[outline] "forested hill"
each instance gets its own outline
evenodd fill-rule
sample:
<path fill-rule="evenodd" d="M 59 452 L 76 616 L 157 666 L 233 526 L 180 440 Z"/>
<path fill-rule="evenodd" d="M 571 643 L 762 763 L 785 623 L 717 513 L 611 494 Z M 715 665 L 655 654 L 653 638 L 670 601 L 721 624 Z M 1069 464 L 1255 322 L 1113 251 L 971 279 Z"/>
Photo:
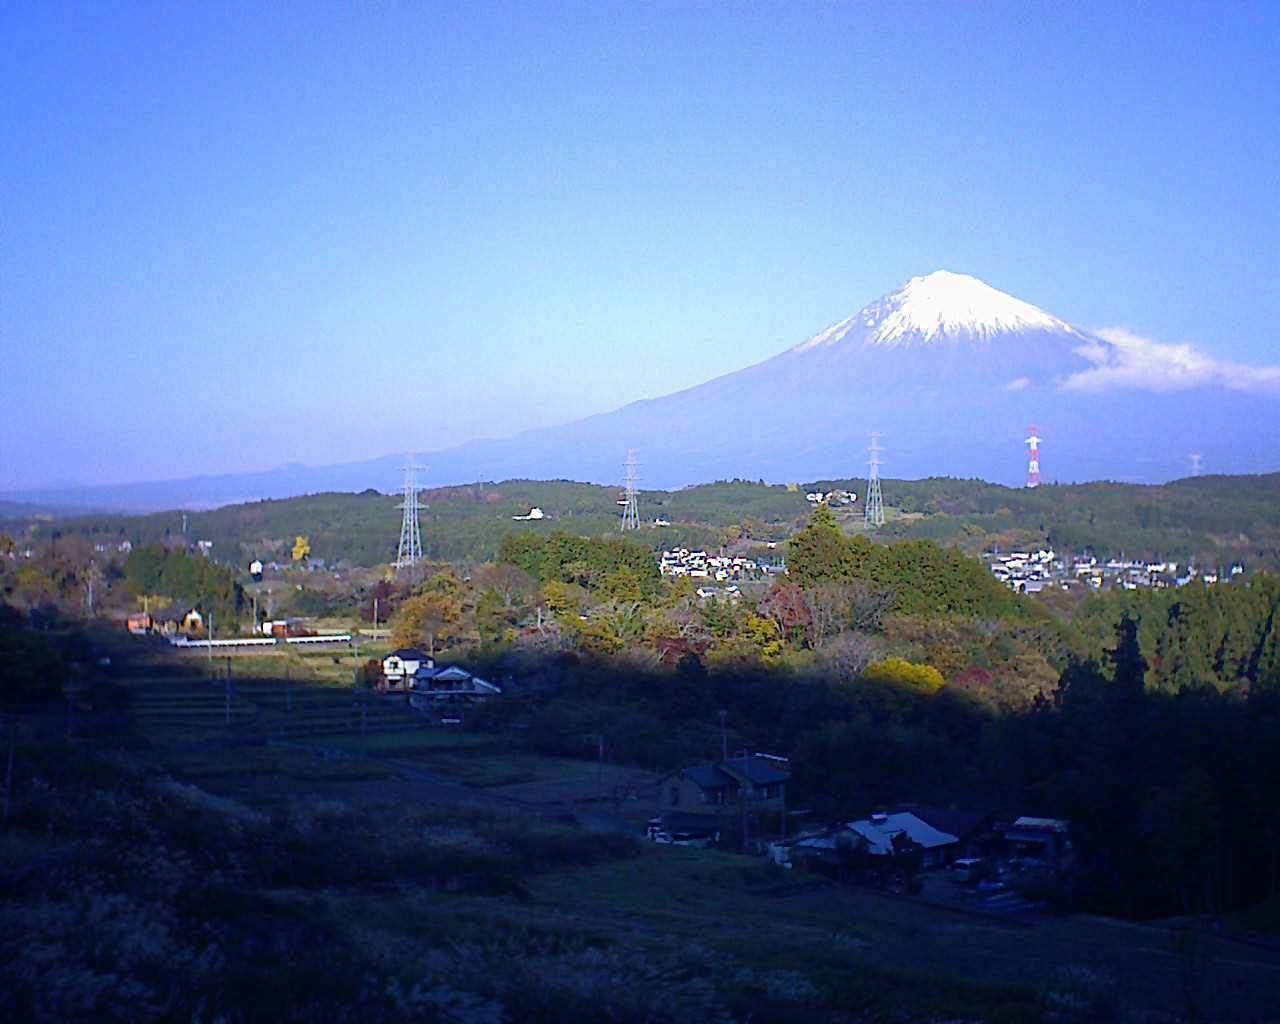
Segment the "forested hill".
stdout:
<path fill-rule="evenodd" d="M 1061 550 L 1084 551 L 1135 558 L 1196 559 L 1209 567 L 1239 561 L 1253 568 L 1280 566 L 1280 473 L 1262 475 L 1210 476 L 1184 479 L 1154 486 L 1104 482 L 1011 489 L 976 481 L 945 479 L 892 482 L 894 501 L 907 516 L 889 525 L 891 534 L 987 547 L 1003 535 L 1034 534 Z"/>
<path fill-rule="evenodd" d="M 1158 486 L 1106 483 L 1043 486 L 1032 491 L 950 478 L 882 482 L 889 519 L 880 537 L 932 539 L 971 551 L 1048 543 L 1063 551 L 1091 551 L 1100 555 L 1186 560 L 1192 557 L 1207 568 L 1241 561 L 1248 568 L 1280 568 L 1280 474 L 1189 478 Z M 313 557 L 371 566 L 394 558 L 400 525 L 399 498 L 370 490 L 356 494 L 330 493 L 228 506 L 207 512 L 172 512 L 138 516 L 83 516 L 61 519 L 13 519 L 5 527 L 15 537 L 49 538 L 56 532 L 87 535 L 97 542 L 212 541 L 214 558 L 239 564 L 254 557 L 285 559 L 296 535 L 308 537 Z M 505 536 L 517 531 L 559 529 L 586 536 L 616 530 L 619 489 L 565 481 L 514 480 L 424 491 L 423 537 L 427 555 L 436 560 L 494 559 Z M 864 481 L 846 478 L 785 486 L 743 481 L 721 482 L 672 491 L 641 491 L 639 538 L 656 548 L 783 540 L 808 520 L 807 491 L 841 488 L 862 493 Z M 861 529 L 861 503 L 836 508 L 846 530 Z M 536 506 L 546 514 L 543 520 L 515 521 Z M 668 528 L 650 526 L 657 517 L 672 523 Z"/>

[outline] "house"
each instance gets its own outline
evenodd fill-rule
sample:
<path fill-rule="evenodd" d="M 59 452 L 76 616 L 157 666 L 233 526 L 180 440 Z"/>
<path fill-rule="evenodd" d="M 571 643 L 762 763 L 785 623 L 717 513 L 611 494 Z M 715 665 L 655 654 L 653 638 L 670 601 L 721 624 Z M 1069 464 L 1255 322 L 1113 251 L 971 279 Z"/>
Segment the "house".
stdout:
<path fill-rule="evenodd" d="M 501 687 L 482 678 L 458 666 L 450 666 L 442 669 L 430 668 L 418 671 L 409 683 L 410 704 L 415 707 L 429 706 L 441 703 L 479 703 L 501 694 Z"/>
<path fill-rule="evenodd" d="M 204 630 L 205 624 L 202 614 L 196 609 L 183 604 L 174 604 L 152 613 L 152 629 L 166 635 L 181 633 L 200 632 Z"/>
<path fill-rule="evenodd" d="M 941 829 L 926 819 L 925 814 L 902 810 L 894 814 L 876 813 L 863 820 L 850 822 L 776 841 L 770 844 L 768 855 L 777 864 L 788 867 L 797 862 L 838 867 L 851 856 L 878 858 L 891 858 L 909 852 L 919 851 L 921 868 L 938 867 L 949 863 L 968 848 L 956 834 Z M 963 815 L 959 812 L 933 812 L 940 822 L 949 815 L 947 823 L 975 836 L 981 833 L 981 823 L 987 820 L 977 815 Z"/>
<path fill-rule="evenodd" d="M 1067 866 L 1071 858 L 1070 825 L 1066 820 L 1024 816 L 1000 829 L 1006 847 L 1005 851 L 1010 863 L 1034 864 L 1056 869 Z"/>
<path fill-rule="evenodd" d="M 894 854 L 904 841 L 918 847 L 923 851 L 922 867 L 942 866 L 955 856 L 961 842 L 958 836 L 938 829 L 912 812 L 905 811 L 892 814 L 876 813 L 866 819 L 848 823 L 847 828 L 855 836 L 858 843 L 867 853 L 877 856 Z"/>
<path fill-rule="evenodd" d="M 798 863 L 804 865 L 826 864 L 834 865 L 839 863 L 841 846 L 852 845 L 848 837 L 841 839 L 842 828 L 832 828 L 818 831 L 809 831 L 793 837 L 776 839 L 769 843 L 766 853 L 768 859 L 779 866 L 790 869 Z"/>
<path fill-rule="evenodd" d="M 994 828 L 993 815 L 975 812 L 918 805 L 909 805 L 903 810 L 908 810 L 920 819 L 941 832 L 951 834 L 957 838 L 957 844 L 945 848 L 945 861 L 950 864 L 957 858 L 985 857 L 993 853 L 1000 839 Z"/>
<path fill-rule="evenodd" d="M 130 633 L 137 635 L 144 635 L 150 632 L 153 627 L 153 619 L 148 613 L 137 613 L 129 616 L 127 620 L 127 628 Z"/>
<path fill-rule="evenodd" d="M 434 659 L 425 652 L 415 648 L 402 648 L 394 651 L 384 658 L 382 664 L 382 672 L 385 690 L 392 692 L 407 692 L 411 687 L 413 682 L 421 672 L 429 672 L 434 670 Z"/>
<path fill-rule="evenodd" d="M 775 812 L 785 815 L 786 801 L 786 785 L 789 779 L 788 761 L 784 758 L 756 753 L 670 772 L 658 779 L 659 807 L 664 819 L 671 813 L 689 814 L 712 818 L 725 813 L 738 813 L 745 801 L 752 810 Z"/>

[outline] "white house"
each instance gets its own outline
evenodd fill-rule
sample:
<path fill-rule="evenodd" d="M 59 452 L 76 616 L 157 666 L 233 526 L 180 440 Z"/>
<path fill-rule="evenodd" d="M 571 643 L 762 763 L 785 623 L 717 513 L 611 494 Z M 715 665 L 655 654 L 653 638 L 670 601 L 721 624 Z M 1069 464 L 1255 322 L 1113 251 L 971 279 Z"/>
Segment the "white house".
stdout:
<path fill-rule="evenodd" d="M 422 672 L 429 673 L 434 670 L 434 660 L 430 655 L 416 648 L 401 648 L 383 658 L 382 669 L 386 690 L 396 692 L 405 692 L 412 688 L 414 682 Z"/>

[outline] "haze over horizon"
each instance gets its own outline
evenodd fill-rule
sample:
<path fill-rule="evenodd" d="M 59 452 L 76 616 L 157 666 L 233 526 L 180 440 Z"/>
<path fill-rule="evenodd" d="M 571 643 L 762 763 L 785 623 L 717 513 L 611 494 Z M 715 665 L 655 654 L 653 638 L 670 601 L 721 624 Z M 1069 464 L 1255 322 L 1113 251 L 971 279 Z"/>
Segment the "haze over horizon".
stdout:
<path fill-rule="evenodd" d="M 99 484 L 358 461 L 413 447 L 426 451 L 564 422 L 687 388 L 777 355 L 917 276 L 943 269 L 971 274 L 1082 329 L 1253 381 L 1278 364 L 1280 6 L 1075 12 L 1043 5 L 737 8 L 694 5 L 329 9 L 307 7 L 131 8 L 10 4 L 0 14 L 0 186 L 6 217 L 0 253 L 0 335 L 9 385 L 1 419 L 0 492 L 65 480 Z"/>

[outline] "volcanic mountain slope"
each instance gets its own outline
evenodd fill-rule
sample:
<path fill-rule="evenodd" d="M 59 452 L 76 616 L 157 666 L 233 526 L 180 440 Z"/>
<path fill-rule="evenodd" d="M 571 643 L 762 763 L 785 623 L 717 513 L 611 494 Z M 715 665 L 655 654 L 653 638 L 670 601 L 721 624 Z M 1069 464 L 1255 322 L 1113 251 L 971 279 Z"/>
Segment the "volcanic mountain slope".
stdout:
<path fill-rule="evenodd" d="M 530 432 L 505 441 L 476 443 L 429 457 L 435 473 L 464 479 L 467 464 L 499 468 L 503 474 L 616 480 L 625 449 L 639 448 L 647 484 L 670 486 L 724 477 L 800 480 L 862 473 L 868 432 L 882 431 L 892 476 L 952 475 L 1015 484 L 1025 479 L 1024 437 L 1034 423 L 1044 438 L 1044 478 L 1071 481 L 1101 478 L 1153 482 L 1185 475 L 1192 450 L 1217 472 L 1255 472 L 1280 466 L 1280 391 L 1234 389 L 1205 374 L 1176 377 L 1177 366 L 1160 372 L 1153 392 L 1136 373 L 1120 373 L 1128 354 L 1106 341 L 970 276 L 941 271 L 919 278 L 780 355 L 684 391 L 556 428 Z"/>
<path fill-rule="evenodd" d="M 939 271 L 919 278 L 773 358 L 686 390 L 567 424 L 427 454 L 424 483 L 431 485 L 504 478 L 616 481 L 628 448 L 638 449 L 644 486 L 668 488 L 729 477 L 783 481 L 862 475 L 869 431 L 883 431 L 887 475 L 905 479 L 944 474 L 1018 485 L 1024 479 L 1027 426 L 1037 424 L 1044 439 L 1042 467 L 1045 480 L 1076 481 L 1096 479 L 1156 482 L 1186 475 L 1190 452 L 1200 453 L 1206 470 L 1218 473 L 1254 473 L 1280 468 L 1280 372 L 1219 363 L 1189 349 L 1151 345 L 1136 349 L 1091 334 L 967 275 Z M 104 488 L 11 495 L 22 500 L 146 509 L 184 504 L 205 505 L 318 491 L 393 488 L 400 455 L 367 462 Z"/>

